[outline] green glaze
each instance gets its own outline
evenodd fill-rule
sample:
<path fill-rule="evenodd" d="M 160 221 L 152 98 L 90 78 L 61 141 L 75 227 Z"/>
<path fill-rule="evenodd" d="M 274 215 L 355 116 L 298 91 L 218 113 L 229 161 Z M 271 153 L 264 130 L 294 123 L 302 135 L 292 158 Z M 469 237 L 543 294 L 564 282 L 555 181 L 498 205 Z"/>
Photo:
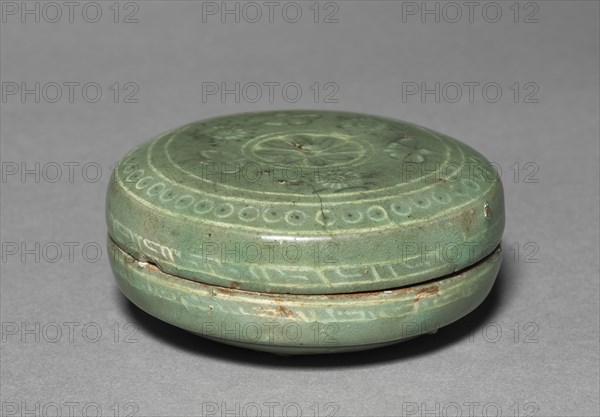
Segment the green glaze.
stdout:
<path fill-rule="evenodd" d="M 382 118 L 348 113 L 287 111 L 234 115 L 197 122 L 172 130 L 133 150 L 117 166 L 109 189 L 107 212 L 109 235 L 133 257 L 148 259 L 170 274 L 216 285 L 255 291 L 312 294 L 369 291 L 413 284 L 461 270 L 489 254 L 499 244 L 504 225 L 502 185 L 483 156 L 462 143 L 419 126 Z"/>
<path fill-rule="evenodd" d="M 301 354 L 332 353 L 363 350 L 386 345 L 413 338 L 421 334 L 432 333 L 466 315 L 482 302 L 491 289 L 500 265 L 501 251 L 500 246 L 488 257 L 462 272 L 436 281 L 405 288 L 364 293 L 316 295 L 270 294 L 228 289 L 179 278 L 164 273 L 150 264 L 137 261 L 121 250 L 109 238 L 109 250 L 112 266 L 122 292 L 141 309 L 174 325 L 217 341 L 248 348 L 282 354 Z"/>
<path fill-rule="evenodd" d="M 270 316 L 260 314 L 251 299 L 264 306 L 272 302 L 271 294 L 298 307 L 287 320 L 301 324 L 337 323 L 344 335 L 336 350 L 363 348 L 402 339 L 384 317 L 399 317 L 412 308 L 408 318 L 419 322 L 430 315 L 442 318 L 444 309 L 454 308 L 440 323 L 446 324 L 465 314 L 485 297 L 498 268 L 473 267 L 495 256 L 504 228 L 503 186 L 489 162 L 479 153 L 457 140 L 414 124 L 363 114 L 320 111 L 278 111 L 232 115 L 204 120 L 173 129 L 132 150 L 117 164 L 108 189 L 106 214 L 111 244 L 136 262 L 112 262 L 123 292 L 144 310 L 181 327 L 210 336 L 193 323 L 217 315 L 220 320 L 265 320 Z M 406 293 L 369 298 L 373 303 L 359 301 L 347 293 L 375 293 L 401 287 L 418 291 L 418 283 L 452 280 L 457 271 L 469 279 L 453 280 L 447 295 L 441 290 L 417 310 Z M 325 352 L 329 348 L 302 340 L 302 347 L 276 340 L 274 350 L 291 353 Z M 357 302 L 356 326 L 334 320 L 340 308 L 350 312 Z M 232 291 L 233 296 L 210 298 L 207 287 Z M 267 350 L 269 345 L 262 340 L 249 347 Z M 464 281 L 469 295 L 459 294 Z M 305 311 L 300 308 L 305 302 L 312 307 Z"/>

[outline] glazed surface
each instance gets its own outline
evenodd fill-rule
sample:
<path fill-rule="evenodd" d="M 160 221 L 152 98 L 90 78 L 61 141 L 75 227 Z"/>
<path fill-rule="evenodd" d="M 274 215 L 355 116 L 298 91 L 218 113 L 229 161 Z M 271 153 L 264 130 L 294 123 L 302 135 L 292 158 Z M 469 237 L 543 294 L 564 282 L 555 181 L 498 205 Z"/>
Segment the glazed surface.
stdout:
<path fill-rule="evenodd" d="M 490 254 L 499 243 L 504 226 L 503 187 L 488 161 L 475 150 L 445 135 L 409 123 L 367 115 L 338 112 L 281 111 L 241 114 L 198 121 L 165 133 L 131 151 L 116 167 L 106 201 L 109 234 L 121 248 L 139 260 L 149 260 L 167 273 L 220 286 L 257 291 L 308 294 L 368 291 L 414 284 L 462 269 Z"/>
<path fill-rule="evenodd" d="M 469 313 L 483 301 L 492 287 L 501 263 L 502 251 L 498 246 L 492 254 L 473 266 L 456 274 L 409 288 L 352 294 L 313 295 L 269 294 L 222 288 L 168 275 L 150 264 L 138 261 L 128 255 L 109 239 L 109 249 L 112 267 L 122 292 L 141 309 L 167 322 L 192 332 L 221 342 L 257 350 L 286 354 L 330 353 L 363 350 L 398 342 L 435 331 Z"/>

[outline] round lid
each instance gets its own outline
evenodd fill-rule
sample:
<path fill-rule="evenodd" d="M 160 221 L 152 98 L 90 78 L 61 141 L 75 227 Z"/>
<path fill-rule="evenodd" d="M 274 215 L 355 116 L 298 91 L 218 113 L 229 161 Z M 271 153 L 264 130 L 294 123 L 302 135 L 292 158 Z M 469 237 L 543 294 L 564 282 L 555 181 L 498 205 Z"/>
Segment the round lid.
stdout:
<path fill-rule="evenodd" d="M 504 226 L 504 206 L 502 184 L 491 164 L 475 150 L 447 136 L 410 123 L 363 114 L 323 111 L 275 111 L 231 115 L 195 122 L 167 132 L 129 152 L 115 168 L 107 196 L 107 220 L 110 239 L 140 262 L 151 262 L 166 273 L 219 286 L 263 292 L 313 294 L 360 292 L 395 288 L 429 280 L 466 268 L 490 254 L 500 242 Z"/>

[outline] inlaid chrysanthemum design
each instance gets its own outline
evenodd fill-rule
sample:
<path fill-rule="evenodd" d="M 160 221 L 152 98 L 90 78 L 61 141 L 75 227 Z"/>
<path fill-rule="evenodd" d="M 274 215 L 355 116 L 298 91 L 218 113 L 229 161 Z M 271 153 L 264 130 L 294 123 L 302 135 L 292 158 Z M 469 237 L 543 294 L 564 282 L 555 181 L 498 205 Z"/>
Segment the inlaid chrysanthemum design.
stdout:
<path fill-rule="evenodd" d="M 246 137 L 247 133 L 244 129 L 238 128 L 229 128 L 225 129 L 218 129 L 210 134 L 217 139 L 222 140 L 229 140 L 242 139 Z"/>
<path fill-rule="evenodd" d="M 307 133 L 296 133 L 298 134 L 279 135 L 273 136 L 260 141 L 253 146 L 251 151 L 254 156 L 263 161 L 275 164 L 280 164 L 315 167 L 323 167 L 349 164 L 365 156 L 365 149 L 361 144 L 343 137 L 328 135 L 319 135 Z"/>
<path fill-rule="evenodd" d="M 315 182 L 320 186 L 335 190 L 342 190 L 362 185 L 365 182 L 359 173 L 348 170 L 343 170 L 338 167 L 336 167 L 330 170 L 322 170 L 316 173 L 315 178 Z"/>
<path fill-rule="evenodd" d="M 425 161 L 425 155 L 432 153 L 426 149 L 418 147 L 414 138 L 410 137 L 403 137 L 390 143 L 384 148 L 383 152 L 391 158 L 407 162 L 421 163 Z"/>

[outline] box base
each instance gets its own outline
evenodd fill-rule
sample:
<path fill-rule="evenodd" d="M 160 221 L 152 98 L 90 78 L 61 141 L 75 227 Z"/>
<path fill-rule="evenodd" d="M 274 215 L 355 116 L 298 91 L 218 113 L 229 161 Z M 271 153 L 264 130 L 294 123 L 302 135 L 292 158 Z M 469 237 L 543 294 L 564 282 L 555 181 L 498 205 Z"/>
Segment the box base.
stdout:
<path fill-rule="evenodd" d="M 423 334 L 432 333 L 468 314 L 482 302 L 491 290 L 501 263 L 502 251 L 500 245 L 489 256 L 468 268 L 453 274 L 413 286 L 388 290 L 358 293 L 318 295 L 278 294 L 245 291 L 204 284 L 164 273 L 152 264 L 137 261 L 117 246 L 109 236 L 108 243 L 111 264 L 121 291 L 138 307 L 161 320 L 215 341 L 254 350 L 286 355 L 335 353 L 365 350 L 384 346 L 407 340 Z"/>

